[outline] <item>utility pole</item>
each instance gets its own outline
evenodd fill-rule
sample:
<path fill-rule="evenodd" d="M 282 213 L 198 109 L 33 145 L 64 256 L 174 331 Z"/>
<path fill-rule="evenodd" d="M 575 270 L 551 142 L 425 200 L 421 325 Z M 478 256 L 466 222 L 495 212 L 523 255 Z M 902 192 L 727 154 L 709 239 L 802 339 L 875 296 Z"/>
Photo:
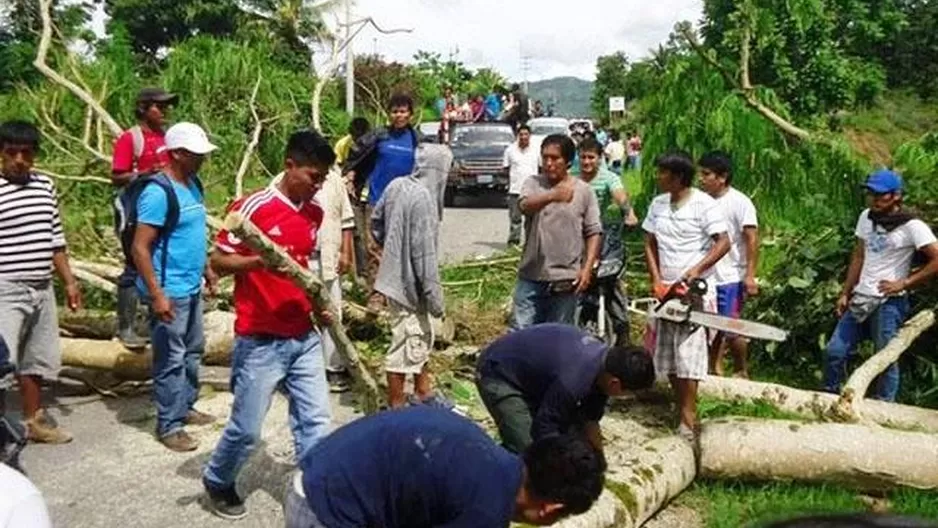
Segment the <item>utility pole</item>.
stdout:
<path fill-rule="evenodd" d="M 346 78 L 345 94 L 346 98 L 346 111 L 350 117 L 354 115 L 355 87 L 354 62 L 354 54 L 352 46 L 352 37 L 351 33 L 352 29 L 351 8 L 352 0 L 345 0 L 345 7 L 346 23 L 345 28 L 346 50 L 346 66 L 345 70 Z"/>
<path fill-rule="evenodd" d="M 523 89 L 524 93 L 528 94 L 528 74 L 531 64 L 531 56 L 525 53 L 523 46 L 523 43 L 519 43 L 519 49 L 521 57 L 521 67 L 523 75 Z"/>

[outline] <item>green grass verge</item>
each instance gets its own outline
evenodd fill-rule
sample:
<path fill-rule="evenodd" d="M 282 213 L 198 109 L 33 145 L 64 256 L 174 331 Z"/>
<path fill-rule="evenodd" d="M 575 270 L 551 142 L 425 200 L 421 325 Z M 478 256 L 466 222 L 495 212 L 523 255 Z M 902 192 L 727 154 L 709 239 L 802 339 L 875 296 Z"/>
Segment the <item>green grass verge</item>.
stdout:
<path fill-rule="evenodd" d="M 832 513 L 853 513 L 869 511 L 869 507 L 861 500 L 861 496 L 855 491 L 841 487 L 828 485 L 812 486 L 788 483 L 753 484 L 699 480 L 692 485 L 679 500 L 681 504 L 692 508 L 702 515 L 705 525 L 709 528 L 736 528 L 744 526 L 757 526 L 773 521 L 805 515 Z M 897 490 L 886 498 L 891 513 L 938 520 L 938 497 L 933 493 L 909 490 Z"/>

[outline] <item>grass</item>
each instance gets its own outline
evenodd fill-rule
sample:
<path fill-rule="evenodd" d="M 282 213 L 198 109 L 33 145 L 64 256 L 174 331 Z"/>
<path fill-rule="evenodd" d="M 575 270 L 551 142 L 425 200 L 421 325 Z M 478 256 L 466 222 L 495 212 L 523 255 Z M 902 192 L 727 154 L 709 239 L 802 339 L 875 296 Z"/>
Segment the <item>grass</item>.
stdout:
<path fill-rule="evenodd" d="M 837 486 L 825 485 L 813 486 L 789 483 L 752 484 L 731 482 L 698 480 L 679 498 L 679 503 L 692 508 L 702 515 L 707 528 L 736 528 L 744 526 L 757 526 L 770 522 L 798 516 L 829 513 L 850 513 L 869 512 L 871 508 L 856 491 Z M 877 502 L 892 513 L 938 520 L 938 498 L 933 493 L 909 490 L 898 490 L 886 496 L 886 502 Z"/>
<path fill-rule="evenodd" d="M 848 116 L 844 121 L 844 131 L 851 144 L 875 163 L 887 164 L 891 163 L 893 154 L 898 147 L 904 143 L 917 139 L 927 132 L 938 129 L 938 105 L 923 101 L 914 93 L 902 91 L 891 91 L 886 93 L 875 107 L 857 112 Z"/>

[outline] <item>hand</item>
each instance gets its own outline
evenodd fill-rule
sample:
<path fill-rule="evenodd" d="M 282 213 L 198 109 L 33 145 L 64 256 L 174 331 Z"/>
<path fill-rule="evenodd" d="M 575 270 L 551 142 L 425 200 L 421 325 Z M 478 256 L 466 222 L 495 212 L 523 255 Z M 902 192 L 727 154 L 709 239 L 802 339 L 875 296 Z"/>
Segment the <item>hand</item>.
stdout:
<path fill-rule="evenodd" d="M 574 294 L 581 294 L 588 289 L 592 281 L 592 266 L 583 266 L 579 271 L 577 277 L 574 282 L 575 287 Z"/>
<path fill-rule="evenodd" d="M 154 297 L 151 309 L 158 319 L 166 323 L 169 323 L 173 321 L 175 316 L 171 302 L 161 291 L 159 294 Z"/>
<path fill-rule="evenodd" d="M 206 285 L 207 293 L 208 297 L 214 297 L 218 295 L 218 291 L 219 277 L 209 266 L 204 274 Z"/>
<path fill-rule="evenodd" d="M 659 280 L 653 283 L 651 290 L 652 295 L 659 301 L 663 299 L 669 290 L 669 286 Z"/>
<path fill-rule="evenodd" d="M 891 296 L 899 294 L 907 289 L 907 281 L 904 279 L 900 279 L 895 281 L 891 281 L 883 280 L 878 283 L 879 292 L 887 296 Z"/>
<path fill-rule="evenodd" d="M 700 277 L 701 273 L 698 268 L 694 267 L 685 272 L 682 277 L 682 281 L 688 283 Z"/>
<path fill-rule="evenodd" d="M 568 203 L 572 201 L 574 194 L 574 189 L 572 183 L 561 183 L 552 189 L 552 201 L 560 203 L 564 202 Z"/>
<path fill-rule="evenodd" d="M 759 285 L 754 277 L 746 277 L 744 280 L 744 285 L 747 296 L 755 296 L 759 294 Z"/>
<path fill-rule="evenodd" d="M 838 298 L 835 309 L 835 313 L 838 318 L 843 316 L 847 309 L 849 305 L 850 298 L 848 294 L 844 293 Z"/>
<path fill-rule="evenodd" d="M 354 182 L 355 172 L 353 171 L 349 171 L 343 176 L 345 181 L 346 189 L 347 193 L 351 196 L 356 196 L 356 191 Z"/>
<path fill-rule="evenodd" d="M 352 260 L 351 256 L 344 253 L 341 253 L 339 257 L 338 264 L 338 275 L 344 275 L 348 274 L 351 269 L 352 265 Z"/>
<path fill-rule="evenodd" d="M 640 223 L 632 208 L 629 212 L 624 221 L 624 225 L 628 227 L 635 227 Z"/>
<path fill-rule="evenodd" d="M 72 281 L 65 285 L 67 304 L 70 310 L 74 312 L 82 309 L 83 303 L 81 290 L 77 282 Z"/>
<path fill-rule="evenodd" d="M 331 312 L 324 310 L 318 310 L 314 309 L 314 316 L 316 320 L 320 326 L 331 327 L 334 323 L 335 319 Z"/>

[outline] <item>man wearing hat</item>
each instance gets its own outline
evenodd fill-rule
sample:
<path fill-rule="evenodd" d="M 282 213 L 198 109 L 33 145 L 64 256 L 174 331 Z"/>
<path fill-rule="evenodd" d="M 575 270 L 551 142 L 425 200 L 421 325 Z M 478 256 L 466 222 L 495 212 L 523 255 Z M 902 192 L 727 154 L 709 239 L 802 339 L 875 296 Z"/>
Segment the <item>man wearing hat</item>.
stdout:
<path fill-rule="evenodd" d="M 118 138 L 114 146 L 112 160 L 112 182 L 119 194 L 132 181 L 138 177 L 155 173 L 167 165 L 169 160 L 167 152 L 159 150 L 165 145 L 164 133 L 165 119 L 169 108 L 178 102 L 178 96 L 157 87 L 148 87 L 139 91 L 136 101 L 135 115 L 138 123 L 126 131 Z M 135 284 L 137 273 L 131 265 L 126 266 L 119 280 L 117 299 L 118 337 L 125 346 L 132 349 L 143 348 L 146 344 L 146 338 L 135 333 L 134 324 L 137 307 L 137 298 Z M 120 240 L 120 232 L 126 224 L 126 209 L 122 204 L 120 195 L 115 200 L 115 225 Z M 131 264 L 130 247 L 124 247 L 125 260 Z"/>
<path fill-rule="evenodd" d="M 217 148 L 208 139 L 203 129 L 194 123 L 177 123 L 167 130 L 163 149 L 168 155 L 168 162 L 140 193 L 136 203 L 136 225 L 132 246 L 133 262 L 138 272 L 137 287 L 150 306 L 150 324 L 153 359 L 154 400 L 157 412 L 157 436 L 166 447 L 175 451 L 190 451 L 197 448 L 197 442 L 184 431 L 184 425 L 205 425 L 214 421 L 213 417 L 197 411 L 193 407 L 198 395 L 198 370 L 204 346 L 201 293 L 203 273 L 212 289 L 217 279 L 206 267 L 207 215 L 201 186 L 197 175 L 206 155 Z"/>
<path fill-rule="evenodd" d="M 869 207 L 860 214 L 855 231 L 857 239 L 841 294 L 836 305 L 836 313 L 840 319 L 826 350 L 824 374 L 824 390 L 837 393 L 845 376 L 848 358 L 856 353 L 857 346 L 864 337 L 872 338 L 876 350 L 881 350 L 894 337 L 905 320 L 909 310 L 908 291 L 923 284 L 938 271 L 938 242 L 928 225 L 903 208 L 903 184 L 900 175 L 888 170 L 880 170 L 869 175 L 863 186 L 867 192 Z M 894 363 L 877 380 L 873 397 L 885 401 L 895 401 L 899 387 L 899 365 Z M 913 257 L 917 252 L 925 257 L 925 264 L 912 271 Z"/>

